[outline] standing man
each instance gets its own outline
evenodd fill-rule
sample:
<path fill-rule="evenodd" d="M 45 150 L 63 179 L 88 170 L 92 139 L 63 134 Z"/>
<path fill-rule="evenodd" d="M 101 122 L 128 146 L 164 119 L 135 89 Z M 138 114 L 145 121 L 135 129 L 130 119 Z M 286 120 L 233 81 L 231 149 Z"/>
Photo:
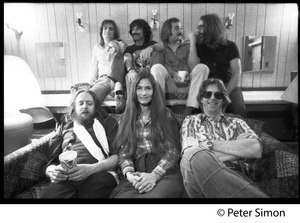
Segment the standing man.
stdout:
<path fill-rule="evenodd" d="M 228 107 L 230 111 L 235 114 L 238 114 L 245 118 L 247 117 L 247 113 L 241 89 L 238 87 L 241 77 L 241 61 L 238 48 L 235 43 L 226 38 L 226 30 L 220 18 L 215 14 L 202 15 L 195 34 L 190 34 L 191 49 L 191 53 L 195 57 L 200 57 L 200 63 L 206 64 L 210 68 L 209 78 L 218 78 L 223 81 L 227 89 L 227 91 L 232 102 Z"/>
<path fill-rule="evenodd" d="M 268 198 L 257 185 L 243 173 L 243 163 L 246 158 L 260 158 L 262 153 L 262 147 L 260 139 L 250 127 L 241 119 L 229 116 L 223 113 L 230 101 L 224 83 L 219 79 L 211 78 L 204 81 L 197 98 L 203 113 L 198 114 L 186 117 L 182 124 L 181 131 L 182 157 L 180 165 L 186 191 L 190 198 Z"/>
<path fill-rule="evenodd" d="M 131 86 L 134 80 L 137 76 L 141 69 L 145 67 L 152 66 L 157 53 L 153 53 L 151 57 L 147 58 L 143 58 L 140 53 L 149 46 L 148 50 L 153 51 L 153 47 L 155 49 L 157 42 L 152 40 L 152 33 L 151 28 L 145 20 L 141 19 L 136 19 L 130 23 L 129 28 L 130 28 L 129 32 L 133 39 L 135 43 L 132 45 L 127 47 L 125 51 L 124 56 L 125 67 L 127 71 L 126 80 L 127 95 L 129 95 L 129 89 L 133 86 Z"/>
<path fill-rule="evenodd" d="M 165 21 L 162 27 L 161 34 L 161 40 L 163 44 L 163 49 L 158 48 L 161 53 L 159 54 L 160 58 L 161 64 L 157 64 L 153 65 L 151 69 L 151 73 L 155 76 L 157 81 L 162 87 L 163 93 L 165 93 L 165 82 L 170 78 L 174 81 L 177 86 L 185 86 L 190 85 L 188 95 L 186 107 L 183 115 L 189 115 L 193 113 L 194 109 L 196 109 L 200 106 L 197 100 L 197 93 L 199 92 L 202 82 L 207 79 L 209 73 L 209 69 L 206 65 L 196 62 L 197 58 L 195 54 L 190 54 L 190 46 L 189 42 L 183 40 L 182 37 L 183 37 L 182 26 L 178 18 L 173 17 Z M 186 71 L 187 73 L 184 80 L 182 80 L 179 74 L 179 71 Z"/>

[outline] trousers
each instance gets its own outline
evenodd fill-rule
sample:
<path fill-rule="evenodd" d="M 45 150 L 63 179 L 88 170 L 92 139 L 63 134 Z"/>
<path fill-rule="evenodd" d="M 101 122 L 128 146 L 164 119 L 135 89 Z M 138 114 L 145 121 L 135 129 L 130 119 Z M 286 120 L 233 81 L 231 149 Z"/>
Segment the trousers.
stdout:
<path fill-rule="evenodd" d="M 115 179 L 110 173 L 106 172 L 99 172 L 94 174 L 93 174 L 88 177 L 84 180 L 78 181 L 62 181 L 59 183 L 51 183 L 42 191 L 41 198 L 108 198 L 113 190 L 117 185 L 117 183 Z"/>
<path fill-rule="evenodd" d="M 199 103 L 197 100 L 197 96 L 199 92 L 201 86 L 204 81 L 208 78 L 209 72 L 209 68 L 204 64 L 199 63 L 201 64 L 196 65 L 190 73 L 190 80 L 189 89 L 186 106 L 197 108 L 199 108 Z M 170 75 L 164 66 L 160 64 L 156 64 L 151 67 L 151 73 L 160 85 L 163 92 L 163 95 L 165 95 L 166 87 L 166 81 L 171 77 Z"/>
<path fill-rule="evenodd" d="M 125 83 L 125 71 L 123 55 L 119 52 L 115 56 L 111 65 L 111 73 L 109 74 L 105 74 L 106 76 L 101 76 L 100 74 L 100 77 L 90 90 L 94 92 L 97 96 L 98 100 L 102 103 L 106 97 L 115 87 L 115 82 L 109 78 L 107 76 L 110 76 L 122 85 Z M 97 72 L 101 74 L 101 70 Z"/>
<path fill-rule="evenodd" d="M 240 115 L 244 118 L 247 118 L 247 112 L 243 96 L 242 92 L 240 87 L 236 87 L 231 93 L 229 96 L 231 103 L 227 106 L 226 111 L 227 112 Z"/>
<path fill-rule="evenodd" d="M 250 178 L 238 171 L 229 168 L 217 157 L 213 151 L 201 149 L 197 146 L 194 146 L 185 150 L 181 160 L 180 167 L 183 178 L 184 185 L 187 193 L 190 198 L 269 198 Z"/>

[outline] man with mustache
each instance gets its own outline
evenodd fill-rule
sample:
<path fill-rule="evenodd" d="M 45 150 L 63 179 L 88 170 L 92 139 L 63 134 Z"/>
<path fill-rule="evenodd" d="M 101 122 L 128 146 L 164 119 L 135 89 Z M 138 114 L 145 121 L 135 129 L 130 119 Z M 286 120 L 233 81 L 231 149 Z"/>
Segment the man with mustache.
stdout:
<path fill-rule="evenodd" d="M 118 125 L 116 120 L 108 115 L 102 107 L 95 93 L 90 90 L 80 90 L 76 93 L 70 108 L 70 113 L 66 115 L 64 120 L 57 130 L 55 135 L 50 141 L 48 156 L 49 162 L 45 169 L 45 174 L 51 182 L 42 192 L 41 198 L 108 198 L 110 194 L 119 181 L 115 171 L 118 160 L 118 156 L 110 147 L 116 135 L 118 129 Z M 68 150 L 77 151 L 77 165 L 69 169 L 64 169 L 60 163 L 58 157 L 60 154 Z"/>
<path fill-rule="evenodd" d="M 129 94 L 129 90 L 132 86 L 133 81 L 135 80 L 138 74 L 141 69 L 146 67 L 150 68 L 155 62 L 156 53 L 153 53 L 151 57 L 147 58 L 143 57 L 141 54 L 146 48 L 152 52 L 153 50 L 157 50 L 158 45 L 157 42 L 152 40 L 152 33 L 151 28 L 145 20 L 141 19 L 136 19 L 131 22 L 129 26 L 130 29 L 129 32 L 133 39 L 134 43 L 133 45 L 127 47 L 124 54 L 125 67 L 127 71 L 126 78 L 125 76 L 127 91 L 127 95 Z M 155 76 L 154 77 L 156 80 Z"/>
<path fill-rule="evenodd" d="M 159 56 L 159 60 L 162 64 L 156 64 L 151 67 L 151 73 L 154 75 L 158 73 L 161 75 L 156 75 L 157 82 L 162 86 L 163 93 L 165 93 L 165 84 L 168 79 L 172 79 L 169 81 L 174 81 L 177 87 L 189 86 L 188 98 L 187 99 L 186 107 L 184 111 L 184 115 L 191 115 L 195 109 L 199 108 L 199 104 L 197 100 L 197 92 L 199 92 L 202 82 L 207 79 L 209 73 L 209 69 L 206 65 L 202 64 L 195 63 L 195 58 L 190 57 L 195 56 L 189 53 L 190 46 L 189 42 L 183 40 L 183 31 L 182 26 L 178 18 L 173 17 L 165 21 L 162 27 L 161 34 L 161 40 L 163 44 L 163 48 L 156 47 L 160 52 Z M 185 71 L 187 75 L 185 77 L 183 81 L 179 74 L 179 71 Z"/>

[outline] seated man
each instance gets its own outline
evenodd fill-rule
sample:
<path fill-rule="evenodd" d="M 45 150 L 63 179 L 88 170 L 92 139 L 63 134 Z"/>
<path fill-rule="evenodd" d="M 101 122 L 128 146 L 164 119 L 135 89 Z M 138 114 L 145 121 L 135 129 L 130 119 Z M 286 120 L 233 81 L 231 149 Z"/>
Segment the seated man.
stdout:
<path fill-rule="evenodd" d="M 99 101 L 103 102 L 107 95 L 113 90 L 115 90 L 116 108 L 116 113 L 121 113 L 124 111 L 126 104 L 125 97 L 124 99 L 123 85 L 125 81 L 125 76 L 124 61 L 123 54 L 127 46 L 125 42 L 119 39 L 119 30 L 116 24 L 113 20 L 104 20 L 101 25 L 100 30 L 100 44 L 95 45 L 92 54 L 92 58 L 90 68 L 89 84 L 92 86 L 91 91 L 95 92 Z"/>
<path fill-rule="evenodd" d="M 253 130 L 241 119 L 228 116 L 223 113 L 226 107 L 230 102 L 224 83 L 219 79 L 210 78 L 204 81 L 197 98 L 203 113 L 186 117 L 181 128 L 182 159 L 180 164 L 185 188 L 189 197 L 194 198 L 265 198 L 267 197 L 256 184 L 240 171 L 244 169 L 240 165 L 245 158 L 257 158 L 261 157 L 262 147 L 260 140 Z"/>
<path fill-rule="evenodd" d="M 171 18 L 163 23 L 161 34 L 161 40 L 163 44 L 163 47 L 157 47 L 158 51 L 160 51 L 160 60 L 161 64 L 157 64 L 153 65 L 151 69 L 151 73 L 155 78 L 160 85 L 165 95 L 165 84 L 167 80 L 171 77 L 175 84 L 179 87 L 189 86 L 187 102 L 185 110 L 183 115 L 189 115 L 193 113 L 194 109 L 196 109 L 200 106 L 197 100 L 197 94 L 203 81 L 207 79 L 209 73 L 209 69 L 206 65 L 202 64 L 195 63 L 197 58 L 190 58 L 195 54 L 190 54 L 190 46 L 189 42 L 183 41 L 182 36 L 182 27 L 179 19 L 175 18 Z M 181 78 L 180 73 L 186 73 L 184 79 Z M 150 51 L 144 50 L 146 55 Z"/>
<path fill-rule="evenodd" d="M 108 116 L 106 112 L 100 107 L 100 102 L 98 101 L 94 92 L 87 90 L 79 90 L 75 95 L 74 99 L 70 108 L 70 114 L 65 114 L 65 119 L 58 129 L 56 135 L 50 140 L 50 149 L 48 155 L 50 161 L 47 166 L 44 174 L 49 178 L 51 182 L 42 192 L 41 198 L 108 198 L 113 189 L 116 187 L 119 179 L 114 171 L 117 165 L 118 157 L 114 151 L 110 150 L 110 146 L 114 139 L 117 132 L 118 126 L 116 120 Z M 58 156 L 68 150 L 77 151 L 77 165 L 69 169 L 65 167 L 59 161 Z"/>
<path fill-rule="evenodd" d="M 125 67 L 128 72 L 125 77 L 126 81 L 127 95 L 129 95 L 129 91 L 132 87 L 132 84 L 136 78 L 141 69 L 153 65 L 156 53 L 153 53 L 151 57 L 147 58 L 142 58 L 141 52 L 148 47 L 154 48 L 155 49 L 157 42 L 152 40 L 152 33 L 151 28 L 146 20 L 140 19 L 136 19 L 131 22 L 129 26 L 129 32 L 133 39 L 134 43 L 133 45 L 127 47 L 125 51 L 124 56 Z"/>

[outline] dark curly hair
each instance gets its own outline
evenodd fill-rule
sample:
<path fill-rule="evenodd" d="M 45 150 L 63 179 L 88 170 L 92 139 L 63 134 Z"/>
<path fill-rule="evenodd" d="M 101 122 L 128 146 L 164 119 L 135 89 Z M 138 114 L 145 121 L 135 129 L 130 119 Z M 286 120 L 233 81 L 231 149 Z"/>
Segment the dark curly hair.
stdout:
<path fill-rule="evenodd" d="M 144 36 L 145 38 L 145 42 L 146 42 L 150 41 L 152 37 L 152 33 L 151 28 L 147 22 L 145 20 L 141 19 L 138 19 L 134 20 L 130 23 L 129 28 L 130 28 L 129 33 L 132 37 L 132 32 L 134 27 L 139 27 L 143 29 Z"/>

